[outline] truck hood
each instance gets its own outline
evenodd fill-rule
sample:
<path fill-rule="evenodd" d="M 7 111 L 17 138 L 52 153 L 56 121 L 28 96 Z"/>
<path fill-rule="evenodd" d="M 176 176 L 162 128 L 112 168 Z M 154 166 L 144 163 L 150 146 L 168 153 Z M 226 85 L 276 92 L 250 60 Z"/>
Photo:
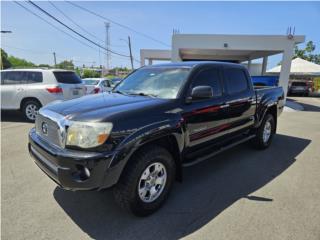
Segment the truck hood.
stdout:
<path fill-rule="evenodd" d="M 153 98 L 146 96 L 142 96 L 124 95 L 116 93 L 102 93 L 98 94 L 90 95 L 75 99 L 57 103 L 49 104 L 44 108 L 66 116 L 69 120 L 84 121 L 104 121 L 109 120 L 116 115 L 128 115 L 128 113 L 134 111 L 135 113 L 143 111 L 150 108 L 151 109 L 157 106 L 162 105 L 166 103 L 171 100 Z"/>

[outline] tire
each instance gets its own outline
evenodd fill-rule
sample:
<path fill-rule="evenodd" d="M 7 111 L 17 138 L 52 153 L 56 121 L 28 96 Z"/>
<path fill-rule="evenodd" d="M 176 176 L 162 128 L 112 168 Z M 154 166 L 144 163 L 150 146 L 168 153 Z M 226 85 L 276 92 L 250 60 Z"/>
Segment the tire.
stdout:
<path fill-rule="evenodd" d="M 265 149 L 269 147 L 272 141 L 273 137 L 275 133 L 275 120 L 273 115 L 271 114 L 266 114 L 259 128 L 257 129 L 255 138 L 253 138 L 252 143 L 255 149 Z M 269 131 L 269 137 L 267 133 L 268 133 Z M 266 134 L 264 137 L 264 133 Z"/>
<path fill-rule="evenodd" d="M 36 100 L 27 100 L 27 101 L 23 103 L 22 108 L 22 112 L 26 121 L 31 122 L 35 122 L 35 117 L 37 113 L 41 107 L 41 104 Z"/>
<path fill-rule="evenodd" d="M 169 152 L 162 147 L 155 145 L 148 145 L 140 150 L 130 159 L 121 176 L 119 181 L 113 190 L 115 200 L 122 208 L 137 216 L 146 216 L 152 214 L 162 206 L 168 196 L 175 178 L 175 163 L 173 158 Z M 166 180 L 161 182 L 164 184 L 159 188 L 160 184 L 150 188 L 149 195 L 148 197 L 148 191 L 143 191 L 149 184 L 148 179 L 144 180 L 141 178 L 145 178 L 149 175 L 146 173 L 148 168 L 150 174 L 158 172 L 157 171 L 153 172 L 151 167 L 158 168 L 159 166 L 165 168 L 165 170 L 162 169 L 161 173 L 156 174 L 156 178 L 157 180 L 166 178 Z M 155 195 L 151 194 L 151 189 L 157 189 L 160 191 Z M 157 197 L 152 200 L 152 196 Z M 164 177 L 164 172 L 167 175 Z M 141 196 L 140 198 L 139 192 Z"/>

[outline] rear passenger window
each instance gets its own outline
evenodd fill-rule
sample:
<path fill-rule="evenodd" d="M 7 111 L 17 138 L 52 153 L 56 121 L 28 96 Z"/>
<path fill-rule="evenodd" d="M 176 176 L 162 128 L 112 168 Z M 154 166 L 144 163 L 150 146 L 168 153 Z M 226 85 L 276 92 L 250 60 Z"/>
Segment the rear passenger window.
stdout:
<path fill-rule="evenodd" d="M 222 87 L 220 77 L 219 70 L 215 68 L 209 68 L 211 69 L 206 69 L 199 72 L 196 76 L 193 82 L 193 87 L 200 86 L 211 86 L 213 91 L 213 95 L 214 97 L 221 96 L 222 94 Z"/>
<path fill-rule="evenodd" d="M 111 87 L 109 82 L 110 81 L 107 80 L 103 81 L 104 88 L 105 87 Z"/>
<path fill-rule="evenodd" d="M 234 68 L 229 68 L 225 69 L 225 74 L 226 82 L 229 94 L 234 94 L 242 92 L 248 89 L 248 80 L 245 73 L 242 69 Z"/>
<path fill-rule="evenodd" d="M 82 83 L 82 80 L 73 72 L 60 72 L 54 71 L 56 72 L 53 72 L 57 81 L 60 83 L 71 84 L 77 84 Z"/>
<path fill-rule="evenodd" d="M 28 84 L 35 83 L 39 83 L 43 82 L 43 76 L 42 72 L 33 72 L 29 71 L 31 72 L 27 72 L 27 82 Z"/>

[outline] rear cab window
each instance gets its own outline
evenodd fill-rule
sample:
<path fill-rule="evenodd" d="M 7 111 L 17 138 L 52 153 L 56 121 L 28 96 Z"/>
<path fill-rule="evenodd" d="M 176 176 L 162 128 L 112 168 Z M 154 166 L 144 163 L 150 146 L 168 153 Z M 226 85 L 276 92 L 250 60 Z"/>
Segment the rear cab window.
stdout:
<path fill-rule="evenodd" d="M 228 93 L 231 95 L 247 91 L 250 88 L 249 81 L 246 74 L 244 70 L 240 68 L 235 68 L 227 67 L 229 68 L 225 68 L 224 72 L 226 85 L 228 90 Z"/>
<path fill-rule="evenodd" d="M 53 73 L 57 81 L 57 82 L 65 84 L 81 84 L 82 82 L 82 81 L 74 72 L 70 71 L 71 72 L 65 71 L 54 71 Z"/>

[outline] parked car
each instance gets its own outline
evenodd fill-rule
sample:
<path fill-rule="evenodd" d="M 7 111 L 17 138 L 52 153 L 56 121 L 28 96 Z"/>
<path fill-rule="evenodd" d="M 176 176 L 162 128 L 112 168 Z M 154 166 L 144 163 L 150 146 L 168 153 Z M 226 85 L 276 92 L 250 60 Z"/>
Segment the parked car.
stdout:
<path fill-rule="evenodd" d="M 86 87 L 86 94 L 95 94 L 103 92 L 109 91 L 112 89 L 111 82 L 110 80 L 103 78 L 86 78 L 82 79 L 84 84 Z"/>
<path fill-rule="evenodd" d="M 252 81 L 254 86 L 278 86 L 279 82 L 279 76 L 252 76 Z"/>
<path fill-rule="evenodd" d="M 81 79 L 72 71 L 60 70 L 56 69 L 52 70 L 36 69 L 12 69 L 1 71 L 1 109 L 6 110 L 21 110 L 27 121 L 34 121 L 39 108 L 47 104 L 56 100 L 66 100 L 80 97 L 85 95 L 85 87 L 82 83 Z"/>
<path fill-rule="evenodd" d="M 142 67 L 128 76 L 109 94 L 93 95 L 48 106 L 40 110 L 35 126 L 29 133 L 29 151 L 38 166 L 61 187 L 72 190 L 84 190 L 101 189 L 113 187 L 115 199 L 124 208 L 139 216 L 144 216 L 152 213 L 162 206 L 168 195 L 175 179 L 182 181 L 183 167 L 194 165 L 236 145 L 251 140 L 255 148 L 262 149 L 269 147 L 276 131 L 278 115 L 282 112 L 284 104 L 284 93 L 282 87 L 270 87 L 254 89 L 248 71 L 241 65 L 229 63 L 209 62 L 184 62 Z"/>
<path fill-rule="evenodd" d="M 288 95 L 292 95 L 295 94 L 305 96 L 309 96 L 309 94 L 311 91 L 310 85 L 309 87 L 307 83 L 308 82 L 292 82 L 290 86 L 289 85 Z"/>
<path fill-rule="evenodd" d="M 113 78 L 111 79 L 110 79 L 112 83 L 112 85 L 113 87 L 122 81 L 122 78 Z"/>

